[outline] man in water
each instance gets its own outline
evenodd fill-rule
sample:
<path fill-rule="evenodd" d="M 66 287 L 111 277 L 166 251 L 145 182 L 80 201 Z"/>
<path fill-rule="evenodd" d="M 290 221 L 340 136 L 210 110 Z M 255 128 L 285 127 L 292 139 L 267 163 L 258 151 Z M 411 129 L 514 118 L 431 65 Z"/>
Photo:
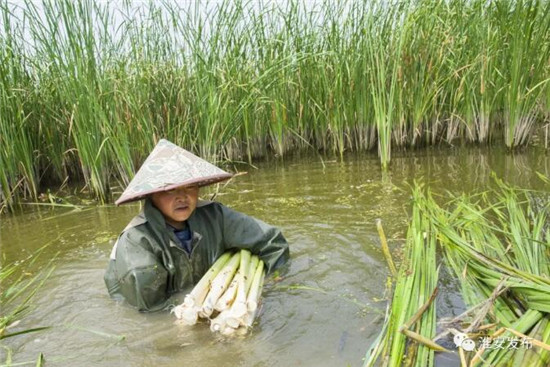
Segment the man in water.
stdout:
<path fill-rule="evenodd" d="M 244 248 L 259 256 L 269 272 L 285 263 L 289 257 L 289 245 L 280 230 L 257 219 L 231 209 L 220 203 L 199 200 L 200 187 L 229 179 L 232 175 L 166 140 L 161 139 L 116 203 L 120 204 L 143 199 L 144 203 L 143 209 L 120 234 L 113 248 L 104 279 L 109 293 L 114 299 L 124 300 L 141 311 L 154 311 L 167 309 L 175 303 L 171 296 L 198 282 L 218 257 L 230 249 Z"/>

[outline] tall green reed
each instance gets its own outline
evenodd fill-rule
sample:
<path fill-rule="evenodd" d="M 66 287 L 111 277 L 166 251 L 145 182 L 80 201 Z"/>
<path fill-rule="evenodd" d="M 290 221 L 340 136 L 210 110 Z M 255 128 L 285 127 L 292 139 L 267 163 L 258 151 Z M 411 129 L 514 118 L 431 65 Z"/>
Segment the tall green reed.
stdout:
<path fill-rule="evenodd" d="M 540 101 L 540 97 L 545 83 L 548 78 L 548 62 L 550 54 L 550 46 L 548 40 L 550 29 L 550 6 L 547 1 L 531 0 L 517 2 L 503 1 L 495 4 L 495 16 L 499 17 L 498 29 L 502 36 L 502 41 L 506 45 L 503 49 L 502 59 L 503 63 L 501 70 L 505 82 L 504 89 L 505 145 L 511 148 L 523 145 L 527 142 L 538 112 L 536 106 Z"/>
<path fill-rule="evenodd" d="M 409 11 L 409 3 L 396 2 L 389 5 L 379 2 L 372 6 L 372 12 L 369 16 L 370 20 L 365 31 L 366 44 L 365 51 L 364 67 L 368 70 L 372 108 L 374 112 L 374 122 L 376 127 L 378 142 L 378 153 L 383 168 L 387 168 L 390 161 L 392 125 L 397 118 L 399 109 L 397 97 L 399 89 L 400 63 L 402 51 L 410 24 Z"/>

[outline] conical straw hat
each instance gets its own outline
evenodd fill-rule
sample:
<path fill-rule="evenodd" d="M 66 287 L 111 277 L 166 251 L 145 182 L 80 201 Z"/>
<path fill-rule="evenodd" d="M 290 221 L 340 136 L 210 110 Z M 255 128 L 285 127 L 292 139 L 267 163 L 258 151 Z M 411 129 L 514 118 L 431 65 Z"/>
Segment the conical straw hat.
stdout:
<path fill-rule="evenodd" d="M 170 190 L 182 186 L 189 186 L 193 185 L 204 186 L 225 180 L 231 178 L 232 174 L 226 172 L 180 147 L 164 139 L 161 139 L 147 158 L 128 186 L 120 197 L 115 203 L 117 205 L 141 199 L 150 194 L 157 192 Z"/>

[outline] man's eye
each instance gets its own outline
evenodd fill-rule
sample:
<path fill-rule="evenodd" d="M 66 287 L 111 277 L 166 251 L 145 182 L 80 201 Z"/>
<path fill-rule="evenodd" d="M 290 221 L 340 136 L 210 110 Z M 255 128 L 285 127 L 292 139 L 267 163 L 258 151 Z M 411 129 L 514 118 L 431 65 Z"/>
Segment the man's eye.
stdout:
<path fill-rule="evenodd" d="M 192 187 L 180 188 L 176 188 L 168 190 L 167 190 L 164 192 L 171 195 L 182 194 L 192 194 L 198 191 L 199 187 L 197 186 L 190 186 Z"/>

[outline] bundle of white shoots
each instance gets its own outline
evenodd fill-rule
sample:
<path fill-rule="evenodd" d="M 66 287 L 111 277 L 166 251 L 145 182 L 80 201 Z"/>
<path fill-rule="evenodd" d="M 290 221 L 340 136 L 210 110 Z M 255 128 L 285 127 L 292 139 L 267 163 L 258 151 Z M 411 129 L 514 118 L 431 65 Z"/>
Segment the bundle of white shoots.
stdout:
<path fill-rule="evenodd" d="M 226 335 L 231 335 L 236 331 L 245 332 L 252 326 L 257 310 L 265 275 L 263 261 L 248 251 L 243 249 L 233 254 L 225 253 L 216 261 L 190 293 L 185 298 L 183 303 L 172 310 L 175 315 L 183 324 L 192 325 L 196 323 L 199 317 L 211 320 L 211 330 Z"/>

